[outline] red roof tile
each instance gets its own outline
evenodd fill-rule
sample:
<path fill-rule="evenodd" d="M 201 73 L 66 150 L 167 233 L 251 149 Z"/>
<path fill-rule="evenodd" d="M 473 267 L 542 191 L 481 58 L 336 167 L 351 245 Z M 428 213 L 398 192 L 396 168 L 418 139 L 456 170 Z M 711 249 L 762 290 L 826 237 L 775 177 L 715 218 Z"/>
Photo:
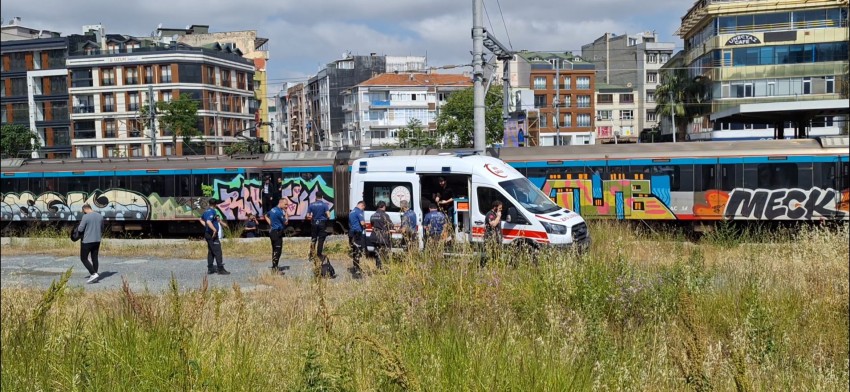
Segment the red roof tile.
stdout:
<path fill-rule="evenodd" d="M 436 85 L 443 86 L 449 85 L 456 86 L 472 86 L 472 81 L 469 76 L 454 74 L 437 74 L 415 73 L 385 73 L 372 78 L 359 84 L 359 86 L 432 86 Z"/>

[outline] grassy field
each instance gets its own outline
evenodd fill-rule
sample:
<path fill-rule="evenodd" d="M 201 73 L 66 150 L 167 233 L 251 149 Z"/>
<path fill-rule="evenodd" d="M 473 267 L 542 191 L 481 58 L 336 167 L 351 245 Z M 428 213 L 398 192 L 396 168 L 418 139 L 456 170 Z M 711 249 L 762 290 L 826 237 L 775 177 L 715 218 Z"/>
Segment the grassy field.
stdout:
<path fill-rule="evenodd" d="M 2 290 L 2 317 L 2 390 L 82 390 L 361 391 L 412 390 L 416 391 L 713 390 L 848 390 L 848 303 L 848 226 L 828 229 L 809 225 L 797 231 L 741 232 L 727 226 L 698 242 L 687 242 L 681 234 L 652 232 L 611 222 L 592 222 L 593 246 L 588 256 L 543 252 L 535 267 L 524 253 L 508 253 L 481 270 L 474 261 L 445 260 L 426 252 L 401 257 L 385 271 L 358 281 L 301 280 L 268 276 L 265 280 L 274 290 L 246 293 L 235 286 L 229 289 L 175 287 L 165 293 L 139 292 L 85 293 L 57 281 L 50 290 Z M 63 238 L 5 246 L 3 251 L 75 255 L 77 248 Z M 205 250 L 201 242 L 177 249 L 110 248 L 108 252 L 203 259 Z M 268 244 L 225 243 L 225 251 L 260 258 L 267 257 Z M 345 260 L 342 243 L 332 244 L 337 260 Z M 306 243 L 288 247 L 288 253 L 306 253 Z"/>

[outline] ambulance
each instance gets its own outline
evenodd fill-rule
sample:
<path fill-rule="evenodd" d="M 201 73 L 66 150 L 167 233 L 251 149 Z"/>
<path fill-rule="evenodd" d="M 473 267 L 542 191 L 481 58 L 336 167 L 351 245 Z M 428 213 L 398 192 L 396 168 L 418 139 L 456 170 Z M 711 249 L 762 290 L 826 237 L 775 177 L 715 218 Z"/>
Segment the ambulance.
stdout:
<path fill-rule="evenodd" d="M 504 244 L 528 245 L 536 248 L 544 246 L 577 247 L 580 252 L 588 249 L 591 240 L 585 221 L 580 215 L 557 205 L 535 185 L 515 169 L 499 159 L 475 154 L 456 153 L 442 153 L 438 155 L 395 156 L 375 156 L 356 159 L 351 166 L 350 210 L 360 201 L 365 201 L 366 234 L 371 235 L 370 218 L 375 212 L 377 204 L 383 200 L 387 206 L 386 211 L 391 218 L 395 227 L 399 227 L 401 220 L 401 202 L 406 200 L 417 215 L 419 246 L 423 246 L 423 218 L 436 195 L 445 190 L 439 184 L 442 178 L 453 197 L 453 204 L 448 235 L 453 241 L 483 243 L 485 231 L 485 217 L 494 200 L 503 202 L 502 231 Z M 392 233 L 393 241 L 402 239 L 400 233 Z"/>

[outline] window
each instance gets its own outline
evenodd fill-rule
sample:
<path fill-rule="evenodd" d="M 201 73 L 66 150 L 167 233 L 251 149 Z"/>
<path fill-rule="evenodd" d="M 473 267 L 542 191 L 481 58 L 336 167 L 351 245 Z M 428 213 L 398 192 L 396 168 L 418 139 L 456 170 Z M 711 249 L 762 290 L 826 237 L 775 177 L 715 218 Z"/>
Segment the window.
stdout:
<path fill-rule="evenodd" d="M 571 107 L 571 95 L 566 95 L 564 96 L 563 96 L 559 106 L 562 107 L 568 108 Z"/>
<path fill-rule="evenodd" d="M 646 114 L 646 121 L 656 122 L 657 120 L 657 116 L 655 111 L 647 111 Z"/>
<path fill-rule="evenodd" d="M 80 70 L 75 70 L 71 71 L 72 87 L 93 87 L 92 74 L 92 69 L 82 69 Z"/>
<path fill-rule="evenodd" d="M 647 72 L 647 80 L 646 78 L 647 83 L 657 83 L 658 79 L 658 73 L 656 72 Z"/>
<path fill-rule="evenodd" d="M 667 63 L 669 60 L 669 54 L 663 53 L 661 54 L 660 55 L 660 63 L 663 64 Z"/>
<path fill-rule="evenodd" d="M 830 76 L 825 78 L 825 92 L 829 94 L 835 93 L 835 78 L 834 76 Z"/>
<path fill-rule="evenodd" d="M 581 76 L 576 78 L 577 83 L 576 84 L 578 89 L 590 89 L 590 77 L 585 76 Z"/>
<path fill-rule="evenodd" d="M 613 102 L 613 94 L 598 94 L 597 97 L 597 103 L 600 104 L 612 104 Z"/>
<path fill-rule="evenodd" d="M 106 69 L 101 69 L 102 83 L 103 86 L 114 86 L 115 84 L 115 70 L 112 68 L 104 68 Z"/>
<path fill-rule="evenodd" d="M 572 83 L 571 82 L 572 78 L 568 76 L 563 79 L 563 86 L 562 88 L 566 90 L 570 90 L 571 88 Z"/>
<path fill-rule="evenodd" d="M 622 103 L 634 103 L 634 98 L 633 94 L 620 94 L 619 97 L 619 102 Z"/>
<path fill-rule="evenodd" d="M 132 85 L 139 84 L 139 73 L 138 68 L 134 67 L 129 67 L 124 69 L 125 77 L 125 85 Z"/>
<path fill-rule="evenodd" d="M 658 54 L 653 53 L 649 53 L 648 55 L 647 53 L 647 63 L 658 63 Z"/>
<path fill-rule="evenodd" d="M 792 188 L 798 186 L 798 169 L 797 164 L 791 163 L 764 163 L 756 165 L 750 164 L 746 165 L 747 174 L 745 186 L 749 188 L 764 189 L 771 189 Z"/>
<path fill-rule="evenodd" d="M 655 101 L 655 90 L 646 90 L 646 102 L 650 103 L 654 103 Z"/>
<path fill-rule="evenodd" d="M 812 85 L 811 81 L 811 77 L 804 77 L 803 80 L 803 94 L 810 94 L 812 93 L 812 89 L 811 85 Z"/>
<path fill-rule="evenodd" d="M 577 104 L 579 108 L 587 108 L 591 106 L 591 100 L 589 95 L 581 95 L 577 97 Z"/>
<path fill-rule="evenodd" d="M 568 113 L 563 116 L 563 121 L 562 126 L 567 128 L 572 127 L 572 115 Z"/>
<path fill-rule="evenodd" d="M 476 191 L 477 197 L 477 202 L 480 213 L 486 215 L 490 210 L 493 202 L 497 200 L 503 202 L 502 217 L 503 222 L 507 218 L 509 207 L 515 208 L 512 203 L 507 200 L 498 190 L 489 187 L 479 186 Z"/>
<path fill-rule="evenodd" d="M 623 120 L 630 120 L 634 118 L 633 114 L 633 110 L 621 110 L 620 113 L 620 119 Z"/>
<path fill-rule="evenodd" d="M 102 95 L 103 101 L 103 111 L 106 112 L 113 112 L 116 110 L 115 107 L 115 97 L 113 93 L 105 93 Z"/>
<path fill-rule="evenodd" d="M 128 105 L 127 110 L 130 111 L 135 111 L 139 110 L 139 93 L 137 92 L 128 92 Z"/>
<path fill-rule="evenodd" d="M 28 96 L 28 91 L 27 82 L 26 78 L 10 78 L 11 86 L 11 96 Z"/>
<path fill-rule="evenodd" d="M 104 121 L 104 137 L 107 138 L 113 138 L 117 137 L 117 124 L 115 120 L 113 119 L 108 119 Z"/>
<path fill-rule="evenodd" d="M 161 91 L 161 100 L 164 102 L 171 102 L 172 100 L 172 92 L 170 91 Z"/>
<path fill-rule="evenodd" d="M 533 214 L 544 214 L 553 212 L 561 209 L 536 186 L 530 182 L 527 178 L 523 177 L 513 180 L 503 181 L 499 183 L 500 187 L 523 207 Z"/>
<path fill-rule="evenodd" d="M 577 117 L 577 126 L 580 127 L 590 127 L 591 125 L 591 118 L 590 114 L 589 114 L 583 113 L 585 114 L 578 114 Z"/>
<path fill-rule="evenodd" d="M 544 77 L 535 77 L 534 80 L 534 89 L 537 90 L 542 90 L 546 89 L 546 78 Z"/>
<path fill-rule="evenodd" d="M 406 189 L 408 195 L 412 195 L 412 184 L 404 182 L 365 182 L 363 195 L 366 206 L 366 210 L 371 211 L 377 210 L 377 203 L 383 201 L 387 204 L 386 212 L 400 212 L 400 206 L 393 204 L 391 195 L 399 187 Z M 411 205 L 415 205 L 412 200 L 408 200 Z"/>
<path fill-rule="evenodd" d="M 163 83 L 171 83 L 172 81 L 171 65 L 161 65 L 160 67 L 161 77 L 160 82 Z"/>
<path fill-rule="evenodd" d="M 611 120 L 612 118 L 612 111 L 610 110 L 598 110 L 597 113 L 597 119 L 600 120 Z"/>
<path fill-rule="evenodd" d="M 537 108 L 543 108 L 547 106 L 547 96 L 545 95 L 535 95 L 534 98 L 534 107 Z"/>
<path fill-rule="evenodd" d="M 548 128 L 548 115 L 546 114 L 544 114 L 539 117 L 539 127 L 542 128 Z"/>

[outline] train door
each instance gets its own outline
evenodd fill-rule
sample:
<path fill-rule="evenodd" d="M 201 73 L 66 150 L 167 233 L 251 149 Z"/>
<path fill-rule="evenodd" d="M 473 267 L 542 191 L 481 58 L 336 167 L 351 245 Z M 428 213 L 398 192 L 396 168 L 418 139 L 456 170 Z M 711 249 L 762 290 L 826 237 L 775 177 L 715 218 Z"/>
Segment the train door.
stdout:
<path fill-rule="evenodd" d="M 700 220 L 717 220 L 722 219 L 728 195 L 720 190 L 719 179 L 720 166 L 715 158 L 711 160 L 707 160 L 694 164 L 693 179 L 694 193 L 693 214 L 695 219 Z"/>
<path fill-rule="evenodd" d="M 744 158 L 725 158 L 719 160 L 717 167 L 717 188 L 719 192 L 716 195 L 714 200 L 717 211 L 726 219 L 746 219 L 746 217 L 736 216 L 734 211 L 727 211 L 727 205 L 728 201 L 733 195 L 737 188 L 743 188 L 745 175 L 744 170 Z"/>

